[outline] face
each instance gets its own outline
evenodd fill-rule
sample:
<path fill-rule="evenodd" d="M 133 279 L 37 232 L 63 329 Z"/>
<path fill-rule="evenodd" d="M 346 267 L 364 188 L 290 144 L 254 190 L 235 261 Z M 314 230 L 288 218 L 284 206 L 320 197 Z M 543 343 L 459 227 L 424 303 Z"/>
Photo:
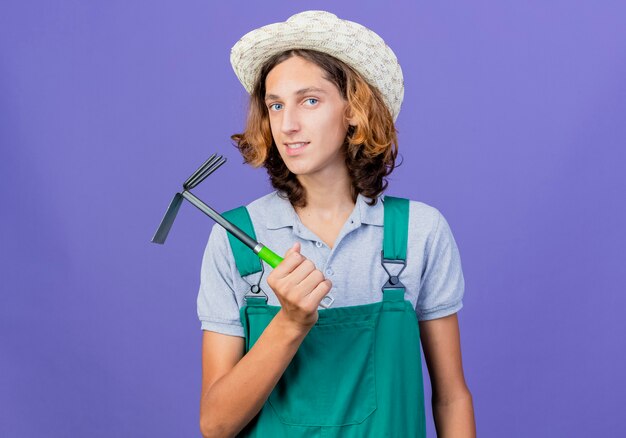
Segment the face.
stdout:
<path fill-rule="evenodd" d="M 266 79 L 266 100 L 273 139 L 283 160 L 290 171 L 301 178 L 333 178 L 338 172 L 345 171 L 345 164 L 342 147 L 350 122 L 344 119 L 344 111 L 347 105 L 335 84 L 324 78 L 324 71 L 316 65 L 296 55 L 275 66 L 269 73 Z"/>

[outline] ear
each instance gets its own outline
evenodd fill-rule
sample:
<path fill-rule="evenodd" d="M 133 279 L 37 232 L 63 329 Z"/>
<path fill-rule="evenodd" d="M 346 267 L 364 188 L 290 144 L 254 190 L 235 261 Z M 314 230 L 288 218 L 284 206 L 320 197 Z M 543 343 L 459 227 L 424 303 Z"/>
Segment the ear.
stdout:
<path fill-rule="evenodd" d="M 346 119 L 350 127 L 351 126 L 357 126 L 356 120 L 355 119 L 352 115 L 350 111 L 348 110 L 347 118 Z"/>

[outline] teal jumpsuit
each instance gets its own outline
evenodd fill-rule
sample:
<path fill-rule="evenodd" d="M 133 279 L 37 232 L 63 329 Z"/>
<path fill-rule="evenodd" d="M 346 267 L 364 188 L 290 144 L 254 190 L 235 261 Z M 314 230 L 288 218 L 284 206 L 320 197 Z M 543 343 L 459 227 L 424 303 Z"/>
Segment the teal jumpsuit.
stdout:
<path fill-rule="evenodd" d="M 240 433 L 238 437 L 288 438 L 329 437 L 355 438 L 368 437 L 425 437 L 425 416 L 419 327 L 416 313 L 411 303 L 404 299 L 404 285 L 398 280 L 401 271 L 382 285 L 383 299 L 379 302 L 362 305 L 319 309 L 319 319 L 306 336 L 294 357 L 258 414 Z M 388 273 L 387 264 L 396 263 L 406 266 L 409 207 L 409 199 L 384 196 L 384 238 L 382 243 L 381 262 Z M 269 305 L 257 286 L 252 287 L 240 312 L 245 338 L 245 352 L 249 351 L 281 307 Z M 240 275 L 245 276 L 262 270 L 261 262 L 257 255 L 228 232 L 228 237 Z M 239 207 L 222 215 L 256 239 L 252 223 L 245 207 Z"/>

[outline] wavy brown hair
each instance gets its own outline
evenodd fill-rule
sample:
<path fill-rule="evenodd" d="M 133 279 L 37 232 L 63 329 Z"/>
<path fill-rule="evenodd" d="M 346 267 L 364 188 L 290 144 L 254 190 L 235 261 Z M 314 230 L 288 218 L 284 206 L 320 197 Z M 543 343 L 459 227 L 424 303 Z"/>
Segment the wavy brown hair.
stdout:
<path fill-rule="evenodd" d="M 266 168 L 272 185 L 278 192 L 281 197 L 289 199 L 293 206 L 305 207 L 307 203 L 305 190 L 296 177 L 286 166 L 279 153 L 272 136 L 269 119 L 268 109 L 265 103 L 265 84 L 267 75 L 278 64 L 294 56 L 298 56 L 319 66 L 325 73 L 325 78 L 336 85 L 347 104 L 344 117 L 354 116 L 356 126 L 349 126 L 343 146 L 345 161 L 352 184 L 351 190 L 353 202 L 360 193 L 373 200 L 368 205 L 375 205 L 378 197 L 388 186 L 386 178 L 396 166 L 395 161 L 398 152 L 397 133 L 392 116 L 378 89 L 368 84 L 359 73 L 335 57 L 321 52 L 305 49 L 292 49 L 273 56 L 263 65 L 250 97 L 246 127 L 244 132 L 230 136 L 244 158 L 244 163 L 249 164 L 256 168 L 262 165 Z"/>

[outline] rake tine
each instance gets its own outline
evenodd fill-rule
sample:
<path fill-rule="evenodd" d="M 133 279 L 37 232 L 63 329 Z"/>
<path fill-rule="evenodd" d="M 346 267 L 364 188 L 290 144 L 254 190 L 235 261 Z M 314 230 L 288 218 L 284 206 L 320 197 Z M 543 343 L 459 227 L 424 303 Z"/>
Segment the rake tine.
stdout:
<path fill-rule="evenodd" d="M 183 186 L 186 190 L 189 186 L 190 182 L 194 179 L 203 171 L 204 171 L 207 166 L 210 166 L 214 160 L 216 153 L 215 153 L 209 157 L 184 183 L 183 182 Z"/>
<path fill-rule="evenodd" d="M 206 168 L 203 172 L 199 174 L 190 182 L 186 188 L 188 190 L 193 188 L 199 184 L 211 174 L 218 168 L 226 162 L 226 158 L 219 156 L 217 161 L 211 164 L 211 166 Z"/>

